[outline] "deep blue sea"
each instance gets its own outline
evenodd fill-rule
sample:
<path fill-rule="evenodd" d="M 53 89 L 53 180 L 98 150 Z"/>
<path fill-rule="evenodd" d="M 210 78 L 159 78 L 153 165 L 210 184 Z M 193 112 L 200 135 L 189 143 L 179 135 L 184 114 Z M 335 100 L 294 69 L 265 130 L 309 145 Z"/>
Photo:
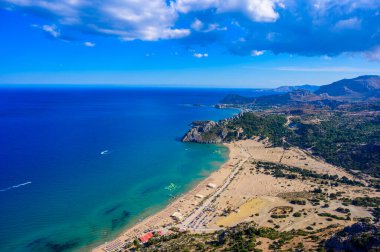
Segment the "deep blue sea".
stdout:
<path fill-rule="evenodd" d="M 179 140 L 189 128 L 189 124 L 195 120 L 219 120 L 233 115 L 237 110 L 221 110 L 211 107 L 228 93 L 253 94 L 248 90 L 205 89 L 137 88 L 130 88 L 31 87 L 27 88 L 0 88 L 0 251 L 86 251 L 90 248 L 114 237 L 129 225 L 146 216 L 164 207 L 172 196 L 180 195 L 227 160 L 228 150 L 222 146 L 181 143 Z M 172 192 L 164 188 L 173 183 L 177 186 Z"/>

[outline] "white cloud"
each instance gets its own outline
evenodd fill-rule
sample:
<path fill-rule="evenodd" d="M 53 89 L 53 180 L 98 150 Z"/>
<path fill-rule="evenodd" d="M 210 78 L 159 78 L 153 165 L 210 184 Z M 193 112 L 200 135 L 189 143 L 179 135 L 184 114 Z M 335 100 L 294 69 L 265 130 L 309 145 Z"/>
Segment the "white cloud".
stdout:
<path fill-rule="evenodd" d="M 130 40 L 139 39 L 151 41 L 162 39 L 171 39 L 184 37 L 190 34 L 189 29 L 178 29 L 172 28 L 174 25 L 177 18 L 177 13 L 172 6 L 168 6 L 164 0 L 146 0 L 144 1 L 128 0 L 122 1 L 110 1 L 115 4 L 109 4 L 102 6 L 101 10 L 106 14 L 104 15 L 111 20 L 110 29 L 105 29 L 102 27 L 98 27 L 97 30 L 106 33 L 118 35 L 124 40 Z"/>
<path fill-rule="evenodd" d="M 203 53 L 194 53 L 193 56 L 197 58 L 207 58 L 209 55 L 206 53 L 201 54 Z"/>
<path fill-rule="evenodd" d="M 371 50 L 364 53 L 364 56 L 368 59 L 372 61 L 380 61 L 380 46 L 379 46 L 377 47 L 376 47 Z"/>
<path fill-rule="evenodd" d="M 251 56 L 254 56 L 255 57 L 263 55 L 265 52 L 264 50 L 255 50 L 251 51 Z"/>
<path fill-rule="evenodd" d="M 278 38 L 279 34 L 275 32 L 269 32 L 268 34 L 267 32 L 266 39 L 269 41 L 275 41 L 276 39 L 277 36 Z"/>
<path fill-rule="evenodd" d="M 338 55 L 342 53 L 360 53 L 371 59 L 380 58 L 380 49 L 372 49 L 379 45 L 379 19 L 380 1 L 370 0 L 307 0 L 303 1 L 287 0 L 100 0 L 96 1 L 90 0 L 0 0 L 0 8 L 30 13 L 50 19 L 50 24 L 56 25 L 36 26 L 56 38 L 63 40 L 79 39 L 75 36 L 95 33 L 112 36 L 125 41 L 137 40 L 152 41 L 167 39 L 176 39 L 189 36 L 193 30 L 197 35 L 189 38 L 184 44 L 192 43 L 204 46 L 211 42 L 226 48 L 233 54 L 259 56 L 265 53 L 256 49 L 263 48 L 276 54 L 280 53 L 297 54 L 310 56 L 317 55 Z M 208 32 L 229 30 L 224 34 L 205 34 Z M 79 41 L 86 41 L 90 38 Z"/>
<path fill-rule="evenodd" d="M 60 37 L 60 32 L 57 27 L 56 25 L 43 25 L 41 28 L 41 29 L 49 34 L 53 37 L 56 38 Z"/>
<path fill-rule="evenodd" d="M 223 26 L 222 28 L 219 24 L 215 23 L 211 23 L 213 24 L 209 24 L 207 29 L 204 30 L 204 32 L 219 31 L 226 31 L 227 29 L 227 27 Z"/>
<path fill-rule="evenodd" d="M 203 22 L 196 18 L 192 24 L 191 23 L 191 28 L 195 30 L 196 31 L 200 31 L 203 27 L 204 26 Z"/>
<path fill-rule="evenodd" d="M 178 17 L 178 12 L 174 9 L 173 4 L 168 5 L 165 0 L 106 0 L 100 1 L 78 0 L 0 0 L 0 1 L 4 1 L 12 6 L 30 10 L 31 12 L 45 13 L 52 17 L 57 24 L 75 27 L 82 30 L 117 36 L 124 40 L 133 40 L 138 39 L 152 41 L 162 39 L 172 39 L 184 37 L 190 35 L 190 29 L 175 28 L 175 23 Z"/>
<path fill-rule="evenodd" d="M 362 21 L 356 17 L 354 17 L 352 18 L 346 19 L 338 21 L 335 25 L 335 28 L 338 29 L 360 29 L 361 27 L 361 23 Z"/>
<path fill-rule="evenodd" d="M 275 10 L 276 5 L 277 1 L 275 0 L 246 0 L 238 1 L 229 0 L 225 1 L 220 1 L 221 5 L 219 11 L 222 12 L 241 12 L 248 16 L 251 20 L 259 22 L 272 22 L 278 20 L 279 14 Z"/>
<path fill-rule="evenodd" d="M 281 1 L 275 0 L 242 0 L 238 1 L 234 0 L 205 0 L 201 1 L 197 0 L 177 0 L 175 7 L 178 11 L 184 13 L 188 13 L 192 11 L 197 11 L 204 10 L 212 8 L 216 9 L 218 13 L 238 12 L 242 13 L 252 20 L 259 22 L 272 22 L 278 20 L 279 14 L 275 11 L 275 7 L 278 6 L 284 9 L 285 5 Z"/>
<path fill-rule="evenodd" d="M 224 26 L 222 27 L 217 23 L 212 23 L 207 25 L 207 26 L 200 20 L 196 18 L 192 24 L 191 23 L 191 28 L 196 31 L 201 32 L 221 31 L 226 31 L 227 29 L 228 28 Z"/>
<path fill-rule="evenodd" d="M 332 58 L 330 56 L 326 55 L 322 55 L 321 58 L 321 59 L 326 60 L 331 60 Z"/>
<path fill-rule="evenodd" d="M 278 2 L 278 6 L 283 9 L 287 8 L 286 7 L 285 3 L 283 2 Z"/>
<path fill-rule="evenodd" d="M 87 47 L 95 47 L 96 44 L 92 42 L 86 42 L 83 44 Z"/>
<path fill-rule="evenodd" d="M 325 15 L 332 11 L 339 15 L 346 14 L 342 16 L 346 16 L 358 10 L 362 10 L 377 9 L 379 4 L 379 2 L 375 0 L 308 0 L 314 8 L 314 15 L 315 13 L 317 18 Z"/>
<path fill-rule="evenodd" d="M 45 0 L 3 0 L 4 2 L 12 4 L 13 6 L 25 8 L 32 8 L 36 10 L 41 10 L 59 16 L 61 23 L 68 24 L 74 24 L 80 22 L 81 9 L 84 7 L 89 5 L 91 3 L 87 0 Z"/>
<path fill-rule="evenodd" d="M 175 4 L 174 5 L 175 7 L 179 12 L 186 13 L 193 11 L 197 11 L 204 10 L 211 8 L 216 8 L 219 1 L 220 0 L 177 0 Z"/>

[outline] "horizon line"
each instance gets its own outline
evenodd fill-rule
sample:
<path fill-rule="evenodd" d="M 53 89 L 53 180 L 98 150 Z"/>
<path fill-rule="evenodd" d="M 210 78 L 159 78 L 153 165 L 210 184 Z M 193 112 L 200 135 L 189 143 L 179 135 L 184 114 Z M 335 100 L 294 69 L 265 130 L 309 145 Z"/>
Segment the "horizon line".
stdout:
<path fill-rule="evenodd" d="M 54 88 L 58 87 L 63 88 L 74 88 L 72 87 L 79 88 L 155 88 L 159 89 L 161 88 L 184 89 L 246 89 L 269 90 L 274 89 L 280 87 L 288 86 L 292 86 L 296 87 L 297 86 L 310 85 L 312 84 L 283 85 L 279 85 L 274 87 L 257 87 L 235 86 L 237 87 L 229 86 L 222 86 L 190 85 L 182 85 L 160 84 L 119 84 L 113 83 L 103 84 L 97 83 L 99 84 L 83 83 L 79 84 L 69 83 L 64 83 L 60 84 L 56 83 L 47 83 L 43 84 L 29 83 L 24 84 L 22 83 L 14 83 L 8 84 L 0 83 L 0 88 Z M 319 85 L 312 85 L 313 86 L 321 86 L 325 84 Z"/>

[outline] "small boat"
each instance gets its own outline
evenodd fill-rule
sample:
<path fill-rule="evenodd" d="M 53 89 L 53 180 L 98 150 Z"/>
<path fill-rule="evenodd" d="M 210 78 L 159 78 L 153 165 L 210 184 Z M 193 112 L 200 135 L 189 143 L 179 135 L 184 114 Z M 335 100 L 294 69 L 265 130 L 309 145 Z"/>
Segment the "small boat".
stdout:
<path fill-rule="evenodd" d="M 100 154 L 102 155 L 106 155 L 110 153 L 110 151 L 108 150 L 103 150 L 105 151 L 101 151 Z"/>

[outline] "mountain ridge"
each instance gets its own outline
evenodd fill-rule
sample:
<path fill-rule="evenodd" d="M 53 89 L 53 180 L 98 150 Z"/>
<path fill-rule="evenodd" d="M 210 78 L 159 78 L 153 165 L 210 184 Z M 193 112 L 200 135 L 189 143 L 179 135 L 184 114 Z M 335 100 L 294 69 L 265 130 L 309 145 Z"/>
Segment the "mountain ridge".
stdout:
<path fill-rule="evenodd" d="M 290 85 L 280 86 L 276 88 L 272 89 L 272 91 L 277 92 L 289 92 L 297 90 L 307 90 L 313 92 L 319 89 L 320 87 L 321 86 L 305 84 L 303 85 L 292 86 Z"/>
<path fill-rule="evenodd" d="M 319 95 L 322 94 L 326 94 L 332 97 L 353 98 L 361 98 L 367 99 L 373 96 L 377 96 L 380 89 L 380 76 L 374 75 L 365 75 L 361 76 L 351 79 L 344 79 L 334 82 L 330 84 L 321 86 L 315 93 Z"/>
<path fill-rule="evenodd" d="M 264 105 L 283 105 L 287 103 L 301 102 L 303 103 L 319 101 L 363 101 L 380 100 L 380 76 L 374 75 L 365 75 L 350 79 L 344 79 L 325 85 L 320 86 L 317 90 L 313 91 L 305 89 L 298 89 L 298 87 L 308 86 L 310 88 L 310 85 L 296 86 L 293 88 L 288 88 L 292 86 L 282 86 L 274 90 L 292 90 L 288 92 L 257 97 L 246 97 L 234 94 L 230 94 L 223 98 L 220 102 L 224 104 L 237 104 L 241 105 L 245 104 Z M 316 86 L 311 86 L 313 88 Z"/>

